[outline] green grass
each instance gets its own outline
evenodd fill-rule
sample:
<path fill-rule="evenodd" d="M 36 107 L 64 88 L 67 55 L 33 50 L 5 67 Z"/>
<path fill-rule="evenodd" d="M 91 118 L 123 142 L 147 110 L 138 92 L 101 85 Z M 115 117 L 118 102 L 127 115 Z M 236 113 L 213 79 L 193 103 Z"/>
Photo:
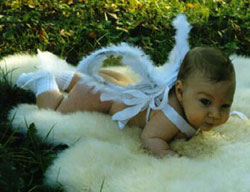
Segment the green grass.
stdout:
<path fill-rule="evenodd" d="M 70 63 L 76 65 L 82 57 L 103 46 L 124 41 L 141 47 L 151 56 L 155 63 L 162 64 L 166 59 L 174 44 L 173 36 L 175 32 L 171 25 L 172 19 L 180 12 L 185 13 L 193 27 L 190 33 L 190 46 L 213 46 L 221 48 L 228 54 L 236 53 L 250 56 L 250 15 L 249 0 L 188 0 L 184 1 L 174 0 L 82 0 L 75 1 L 67 0 L 0 0 L 0 59 L 8 55 L 21 52 L 36 53 L 36 49 L 47 50 L 66 59 Z M 11 123 L 7 118 L 8 111 L 19 103 L 35 103 L 35 96 L 29 92 L 20 89 L 10 84 L 5 74 L 1 71 L 0 80 L 0 185 L 0 192 L 11 191 L 63 191 L 61 187 L 50 189 L 43 185 L 43 175 L 46 169 L 57 155 L 65 146 L 53 147 L 38 139 L 34 124 L 27 125 L 28 131 L 27 135 L 22 135 L 12 130 Z"/>
<path fill-rule="evenodd" d="M 0 90 L 1 94 L 0 99 L 0 115 L 1 113 L 0 122 L 0 192 L 35 191 L 42 191 L 46 192 L 61 191 L 60 187 L 54 189 L 50 189 L 43 185 L 42 181 L 43 179 L 43 175 L 47 168 L 60 150 L 63 149 L 63 146 L 54 147 L 50 146 L 39 139 L 36 134 L 36 129 L 34 124 L 26 125 L 28 130 L 27 134 L 23 135 L 17 132 L 18 128 L 13 131 L 11 124 L 13 120 L 8 121 L 7 118 L 8 113 L 11 108 L 19 103 L 35 103 L 35 98 L 32 93 L 24 91 L 9 83 L 6 74 L 2 70 L 0 77 Z M 14 94 L 14 98 L 10 96 Z"/>
<path fill-rule="evenodd" d="M 180 12 L 185 13 L 193 27 L 190 36 L 190 42 L 191 46 L 204 45 L 220 47 L 229 54 L 234 53 L 249 55 L 250 51 L 249 26 L 250 26 L 249 15 L 249 0 L 212 0 L 200 1 L 196 0 L 184 2 L 185 1 L 170 0 L 166 1 L 162 0 L 81 0 L 76 3 L 70 3 L 70 0 L 53 1 L 45 0 L 41 1 L 35 0 L 0 0 L 0 20 L 0 36 L 2 39 L 0 46 L 0 57 L 22 51 L 27 52 L 36 52 L 36 49 L 47 50 L 64 57 L 72 64 L 77 64 L 81 57 L 96 49 L 108 44 L 124 41 L 143 47 L 146 52 L 151 55 L 153 60 L 157 63 L 163 63 L 174 44 L 174 31 L 171 25 L 172 19 Z"/>

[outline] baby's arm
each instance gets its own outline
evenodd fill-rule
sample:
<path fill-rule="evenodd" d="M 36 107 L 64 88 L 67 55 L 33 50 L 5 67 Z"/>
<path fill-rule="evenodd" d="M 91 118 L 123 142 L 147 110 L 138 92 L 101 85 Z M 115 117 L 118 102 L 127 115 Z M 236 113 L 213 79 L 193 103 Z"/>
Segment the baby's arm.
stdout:
<path fill-rule="evenodd" d="M 142 142 L 145 148 L 157 156 L 162 157 L 168 154 L 172 155 L 176 153 L 170 149 L 169 146 L 167 142 L 171 140 L 173 137 L 177 135 L 178 131 L 172 124 L 165 116 L 161 111 L 158 111 L 150 120 L 146 125 L 141 135 Z"/>

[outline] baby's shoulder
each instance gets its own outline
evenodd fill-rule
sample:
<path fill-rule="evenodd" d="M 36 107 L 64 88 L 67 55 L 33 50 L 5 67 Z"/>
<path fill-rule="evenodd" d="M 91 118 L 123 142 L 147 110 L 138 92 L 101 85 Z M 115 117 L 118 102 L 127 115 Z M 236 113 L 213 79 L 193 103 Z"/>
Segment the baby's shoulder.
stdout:
<path fill-rule="evenodd" d="M 164 130 L 165 139 L 167 140 L 171 140 L 177 138 L 187 138 L 186 135 L 181 132 L 168 118 L 163 112 L 164 111 L 158 110 L 160 111 L 154 111 L 153 116 L 152 114 L 152 119 L 150 119 L 151 126 L 159 128 L 159 126 L 161 130 Z"/>
<path fill-rule="evenodd" d="M 175 127 L 167 117 L 162 110 L 154 110 L 153 112 L 152 110 L 150 117 L 150 122 L 151 120 L 153 121 L 157 124 L 159 124 L 163 125 L 167 127 L 173 127 L 173 126 Z"/>
<path fill-rule="evenodd" d="M 166 140 L 170 140 L 176 136 L 178 135 L 179 131 L 176 127 L 165 115 L 161 110 L 155 110 L 157 111 L 152 111 L 149 122 L 148 121 L 148 126 L 149 126 L 156 132 L 161 132 L 162 137 Z"/>

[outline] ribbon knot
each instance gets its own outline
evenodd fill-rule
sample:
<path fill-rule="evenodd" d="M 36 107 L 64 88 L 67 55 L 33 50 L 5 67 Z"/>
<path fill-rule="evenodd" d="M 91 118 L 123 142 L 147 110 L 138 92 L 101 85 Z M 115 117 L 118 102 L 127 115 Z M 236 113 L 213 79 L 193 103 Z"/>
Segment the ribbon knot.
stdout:
<path fill-rule="evenodd" d="M 124 104 L 128 105 L 128 107 L 121 111 L 116 113 L 112 116 L 112 119 L 118 121 L 118 126 L 119 124 L 120 129 L 123 129 L 126 124 L 129 120 L 131 118 L 138 114 L 138 113 L 147 109 L 146 116 L 146 121 L 148 122 L 151 110 L 159 110 L 163 109 L 166 105 L 168 101 L 168 94 L 170 89 L 167 85 L 165 87 L 153 89 L 145 90 L 144 91 L 133 89 L 127 90 L 121 93 L 121 100 Z M 148 90 L 151 94 L 146 94 Z"/>

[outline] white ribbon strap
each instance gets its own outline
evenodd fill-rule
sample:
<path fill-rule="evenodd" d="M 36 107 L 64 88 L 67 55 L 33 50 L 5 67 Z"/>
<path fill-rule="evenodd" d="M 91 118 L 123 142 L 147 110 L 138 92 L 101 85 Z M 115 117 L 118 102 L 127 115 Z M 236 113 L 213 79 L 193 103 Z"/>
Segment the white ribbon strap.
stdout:
<path fill-rule="evenodd" d="M 191 137 L 195 135 L 196 134 L 196 130 L 189 125 L 169 104 L 166 104 L 166 106 L 163 110 L 164 113 L 169 120 L 183 133 L 188 137 Z"/>
<path fill-rule="evenodd" d="M 235 115 L 236 115 L 242 119 L 245 120 L 249 119 L 248 118 L 244 113 L 237 111 L 231 111 L 230 114 L 230 116 Z"/>

